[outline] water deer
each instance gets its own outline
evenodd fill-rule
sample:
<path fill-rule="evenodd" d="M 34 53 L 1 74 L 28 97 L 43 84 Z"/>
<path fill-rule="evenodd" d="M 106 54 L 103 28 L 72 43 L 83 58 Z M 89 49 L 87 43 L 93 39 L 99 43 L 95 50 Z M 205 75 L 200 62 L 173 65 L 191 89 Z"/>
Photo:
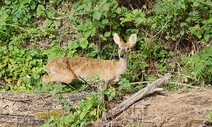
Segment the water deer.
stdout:
<path fill-rule="evenodd" d="M 46 66 L 45 69 L 48 74 L 44 75 L 43 78 L 43 83 L 53 82 L 62 83 L 70 83 L 74 80 L 79 79 L 77 80 L 84 79 L 91 79 L 95 77 L 95 76 L 99 76 L 99 79 L 103 81 L 106 84 L 111 83 L 115 83 L 119 81 L 122 74 L 126 72 L 128 64 L 128 54 L 130 50 L 130 49 L 137 41 L 137 35 L 135 34 L 130 35 L 130 36 L 127 42 L 125 43 L 121 37 L 116 33 L 115 33 L 113 38 L 115 42 L 119 47 L 119 52 L 118 50 L 119 55 L 119 59 L 118 61 L 112 60 L 106 60 L 92 59 L 81 57 L 72 57 L 74 58 L 64 57 L 56 58 L 49 61 Z"/>

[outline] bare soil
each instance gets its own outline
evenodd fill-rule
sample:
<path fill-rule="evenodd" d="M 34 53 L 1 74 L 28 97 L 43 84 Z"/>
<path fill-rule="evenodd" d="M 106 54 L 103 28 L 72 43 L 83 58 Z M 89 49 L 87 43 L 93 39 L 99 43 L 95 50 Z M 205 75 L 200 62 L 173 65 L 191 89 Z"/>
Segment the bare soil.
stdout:
<path fill-rule="evenodd" d="M 157 93 L 144 98 L 140 101 L 133 105 L 128 109 L 112 120 L 115 123 L 111 125 L 125 126 L 128 125 L 133 126 L 140 125 L 143 127 L 203 127 L 205 123 L 209 120 L 208 113 L 212 108 L 212 89 L 186 89 L 178 91 L 173 92 L 165 91 L 161 93 Z M 38 114 L 49 112 L 63 110 L 63 106 L 57 103 L 56 99 L 54 99 L 51 95 L 47 94 L 37 94 L 15 93 L 0 93 L 0 127 L 11 127 L 15 126 L 24 127 L 38 127 L 47 121 L 46 117 L 42 117 Z M 61 97 L 69 100 L 74 97 L 64 93 Z M 76 102 L 70 101 L 71 104 Z"/>
<path fill-rule="evenodd" d="M 206 127 L 207 125 L 203 125 L 209 120 L 208 113 L 211 109 L 212 111 L 212 90 L 208 89 L 186 89 L 174 92 L 166 91 L 159 94 L 155 94 L 145 98 L 132 106 L 126 111 L 122 114 L 120 116 L 118 119 L 120 125 L 130 125 L 134 126 L 136 125 L 140 125 L 143 127 L 201 127 L 205 126 Z"/>

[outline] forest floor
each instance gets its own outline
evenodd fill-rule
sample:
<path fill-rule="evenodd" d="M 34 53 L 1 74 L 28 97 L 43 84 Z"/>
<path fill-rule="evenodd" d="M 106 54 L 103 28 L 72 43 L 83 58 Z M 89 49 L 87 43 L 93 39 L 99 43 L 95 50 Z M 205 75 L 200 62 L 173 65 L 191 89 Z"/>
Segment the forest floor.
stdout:
<path fill-rule="evenodd" d="M 160 93 L 156 93 L 143 98 L 143 99 L 133 105 L 125 111 L 120 114 L 112 120 L 116 125 L 123 126 L 128 125 L 133 126 L 140 125 L 143 127 L 208 127 L 212 125 L 206 125 L 208 120 L 209 120 L 208 113 L 212 108 L 212 88 L 195 88 L 193 89 L 183 89 L 176 91 L 164 91 Z M 0 127 L 38 127 L 48 120 L 44 117 L 44 113 L 55 114 L 62 111 L 63 106 L 57 103 L 56 99 L 49 94 L 38 94 L 16 93 L 0 93 Z M 61 94 L 62 98 L 68 99 L 70 100 L 70 94 Z M 125 96 L 127 99 L 130 95 Z M 76 103 L 71 101 L 69 103 Z"/>

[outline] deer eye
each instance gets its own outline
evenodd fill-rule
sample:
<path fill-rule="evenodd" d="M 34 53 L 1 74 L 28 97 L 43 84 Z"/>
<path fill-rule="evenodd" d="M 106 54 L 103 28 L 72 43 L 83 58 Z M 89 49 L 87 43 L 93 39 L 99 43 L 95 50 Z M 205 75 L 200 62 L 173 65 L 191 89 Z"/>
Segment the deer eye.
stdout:
<path fill-rule="evenodd" d="M 130 50 L 130 48 L 127 48 L 127 50 Z"/>

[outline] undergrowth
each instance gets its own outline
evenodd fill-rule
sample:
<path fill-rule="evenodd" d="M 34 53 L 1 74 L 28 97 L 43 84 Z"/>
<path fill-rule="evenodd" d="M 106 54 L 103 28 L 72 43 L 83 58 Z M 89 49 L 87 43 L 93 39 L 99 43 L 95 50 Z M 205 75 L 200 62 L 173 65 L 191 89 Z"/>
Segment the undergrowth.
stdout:
<path fill-rule="evenodd" d="M 116 32 L 126 39 L 131 33 L 137 33 L 138 37 L 138 41 L 136 45 L 129 54 L 129 64 L 128 71 L 124 74 L 122 79 L 119 83 L 118 90 L 124 93 L 133 92 L 143 87 L 132 87 L 129 82 L 142 81 L 152 81 L 165 73 L 170 72 L 174 75 L 172 80 L 177 83 L 184 83 L 192 85 L 211 85 L 212 78 L 211 76 L 212 50 L 211 45 L 212 9 L 212 2 L 209 0 L 201 1 L 203 0 L 158 0 L 152 3 L 152 8 L 145 3 L 134 8 L 125 7 L 113 0 L 96 0 L 66 1 L 58 0 L 44 1 L 24 0 L 20 1 L 16 0 L 5 0 L 1 3 L 0 12 L 1 17 L 0 22 L 0 79 L 1 89 L 5 89 L 9 85 L 10 91 L 41 92 L 44 87 L 42 84 L 42 76 L 45 72 L 44 67 L 48 60 L 56 57 L 69 56 L 81 56 L 100 59 L 115 59 L 117 56 L 117 48 L 114 44 L 112 35 Z M 100 118 L 103 108 L 100 96 L 92 96 L 86 101 L 80 102 L 76 107 L 72 107 L 75 111 L 60 118 L 50 117 L 49 122 L 44 126 L 69 125 L 84 126 Z M 114 95 L 114 87 L 109 90 L 105 90 L 103 93 Z M 73 92 L 76 90 L 70 90 L 67 92 Z M 71 121 L 71 119 L 77 119 L 77 121 Z M 62 90 L 68 89 L 65 86 Z M 52 91 L 58 91 L 58 89 Z"/>
<path fill-rule="evenodd" d="M 188 58 L 187 56 L 186 61 L 185 59 L 186 63 L 185 65 L 187 69 L 184 72 L 185 75 L 189 76 L 187 80 L 188 83 L 190 79 L 190 82 L 196 83 L 196 85 L 200 84 L 201 81 L 203 83 L 201 84 L 210 83 L 212 82 L 212 47 L 211 45 L 207 47 L 206 47 L 201 51 L 196 53 L 192 56 Z"/>

